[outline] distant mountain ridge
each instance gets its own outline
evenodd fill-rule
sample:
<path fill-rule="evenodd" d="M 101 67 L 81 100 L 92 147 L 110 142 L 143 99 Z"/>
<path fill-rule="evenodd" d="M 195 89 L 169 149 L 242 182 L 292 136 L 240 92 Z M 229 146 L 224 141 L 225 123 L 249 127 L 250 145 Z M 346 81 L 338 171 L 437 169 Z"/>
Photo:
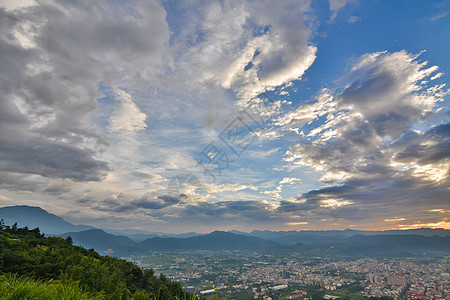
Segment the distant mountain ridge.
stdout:
<path fill-rule="evenodd" d="M 233 233 L 221 231 L 215 231 L 206 235 L 196 236 L 185 238 L 167 238 L 157 237 L 151 238 L 139 243 L 139 246 L 144 249 L 152 251 L 164 251 L 187 250 L 257 250 L 274 248 L 279 245 L 278 243 L 266 240 L 256 237 L 235 234 Z"/>
<path fill-rule="evenodd" d="M 450 255 L 450 236 L 445 237 L 437 236 L 426 236 L 409 234 L 405 235 L 360 235 L 358 234 L 338 241 L 334 240 L 325 240 L 320 243 L 306 245 L 299 243 L 292 245 L 286 246 L 281 252 L 287 253 L 300 252 L 306 255 L 340 255 L 357 257 L 366 256 L 374 257 L 377 256 L 393 256 L 400 257 L 423 256 L 429 253 Z"/>
<path fill-rule="evenodd" d="M 67 238 L 69 235 L 72 239 L 74 245 L 78 245 L 82 246 L 87 249 L 93 248 L 97 252 L 101 254 L 107 253 L 116 256 L 124 256 L 144 254 L 146 251 L 139 248 L 136 242 L 129 238 L 125 236 L 119 236 L 107 233 L 100 229 L 91 229 L 86 231 L 74 232 L 70 232 L 59 235 L 60 237 Z M 105 252 L 109 250 L 112 252 Z"/>
<path fill-rule="evenodd" d="M 87 249 L 92 248 L 100 253 L 104 253 L 108 250 L 113 250 L 109 254 L 116 256 L 124 256 L 144 254 L 150 251 L 176 251 L 199 250 L 209 250 L 213 251 L 226 250 L 242 250 L 246 251 L 272 249 L 280 245 L 274 242 L 265 240 L 259 238 L 241 235 L 220 231 L 213 232 L 209 234 L 184 238 L 156 237 L 150 238 L 138 243 L 125 236 L 119 236 L 110 234 L 100 229 L 93 229 L 79 232 L 67 232 L 58 236 L 65 238 L 69 236 L 72 238 L 74 245 L 80 245 Z"/>
<path fill-rule="evenodd" d="M 105 229 L 103 230 L 111 234 L 118 235 L 122 235 L 126 236 L 130 238 L 134 241 L 137 242 L 141 242 L 147 239 L 155 237 L 174 238 L 188 238 L 190 237 L 204 235 L 199 233 L 193 232 L 184 233 L 178 234 L 159 232 L 151 232 L 139 230 L 127 230 L 109 229 Z"/>
<path fill-rule="evenodd" d="M 340 230 L 316 231 L 312 230 L 304 231 L 261 231 L 255 230 L 249 233 L 238 231 L 215 231 L 208 234 L 201 234 L 193 232 L 181 234 L 171 234 L 134 230 L 100 229 L 84 225 L 74 225 L 55 215 L 47 212 L 40 207 L 18 206 L 0 208 L 0 219 L 4 219 L 6 225 L 11 225 L 17 222 L 19 227 L 40 228 L 42 232 L 48 235 L 57 235 L 65 238 L 71 236 L 74 244 L 103 253 L 108 250 L 108 254 L 120 257 L 124 256 L 145 254 L 151 251 L 180 251 L 203 250 L 217 251 L 228 250 L 278 252 L 289 253 L 295 252 L 307 255 L 362 255 L 421 255 L 428 251 L 450 254 L 450 230 L 440 229 L 422 229 L 378 231 Z"/>
<path fill-rule="evenodd" d="M 421 229 L 398 230 L 376 231 L 365 231 L 348 229 L 342 230 L 329 230 L 317 231 L 313 230 L 297 231 L 267 231 L 269 230 L 261 231 L 255 230 L 247 234 L 248 235 L 258 237 L 263 239 L 275 241 L 281 244 L 292 245 L 298 242 L 306 244 L 313 244 L 326 242 L 331 240 L 336 241 L 342 240 L 357 235 L 373 236 L 376 235 L 410 235 L 429 236 L 427 237 L 435 236 L 446 237 L 450 236 L 450 230 L 440 229 L 421 228 Z"/>
<path fill-rule="evenodd" d="M 83 231 L 84 230 L 94 229 L 94 227 L 86 225 L 75 225 L 66 221 L 62 218 L 46 211 L 39 207 L 23 205 L 16 206 L 2 207 L 0 209 L 0 219 L 3 219 L 6 225 L 12 225 L 16 222 L 20 228 L 27 226 L 30 228 L 34 228 L 39 227 L 40 231 L 48 235 L 59 234 L 67 232 Z"/>

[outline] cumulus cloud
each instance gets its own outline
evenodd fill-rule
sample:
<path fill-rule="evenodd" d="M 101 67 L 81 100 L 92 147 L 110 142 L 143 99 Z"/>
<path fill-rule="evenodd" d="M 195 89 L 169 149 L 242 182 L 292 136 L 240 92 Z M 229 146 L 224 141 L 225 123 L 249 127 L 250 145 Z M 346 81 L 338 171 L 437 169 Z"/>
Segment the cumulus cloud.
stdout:
<path fill-rule="evenodd" d="M 159 70 L 169 36 L 164 9 L 154 2 L 147 2 L 129 8 L 129 12 L 123 15 L 117 11 L 114 3 L 99 1 L 92 3 L 84 1 L 68 2 L 56 2 L 48 1 L 20 9 L 10 10 L 0 9 L 1 30 L 0 35 L 1 64 L 8 72 L 2 72 L 0 83 L 0 120 L 2 130 L 0 136 L 0 168 L 9 173 L 38 175 L 44 177 L 69 179 L 73 181 L 99 181 L 109 169 L 108 164 L 100 159 L 101 151 L 107 147 L 108 143 L 91 122 L 90 117 L 97 108 L 97 98 L 102 96 L 98 87 L 100 83 L 114 86 L 119 78 L 121 86 L 136 86 L 145 79 L 151 78 Z M 137 108 L 122 90 L 117 91 L 121 104 L 112 120 L 112 128 L 119 130 L 143 130 L 145 116 L 137 112 Z M 124 120 L 131 113 L 137 113 L 132 119 Z"/>
<path fill-rule="evenodd" d="M 294 184 L 296 182 L 300 182 L 301 180 L 300 178 L 290 177 L 285 177 L 280 181 L 279 182 L 280 185 L 289 184 Z"/>
<path fill-rule="evenodd" d="M 305 1 L 289 1 L 260 3 L 248 1 L 242 2 L 212 2 L 206 5 L 201 10 L 189 15 L 192 19 L 190 24 L 195 24 L 183 29 L 180 35 L 173 36 L 173 44 L 183 50 L 188 43 L 188 50 L 177 59 L 177 65 L 180 70 L 178 77 L 185 73 L 190 74 L 192 79 L 200 83 L 200 91 L 216 86 L 232 90 L 245 102 L 261 93 L 300 78 L 315 60 L 317 48 L 310 44 L 311 31 L 305 24 L 306 19 L 305 14 L 309 8 L 309 4 Z M 197 9 L 190 7 L 192 12 Z"/>
<path fill-rule="evenodd" d="M 264 194 L 270 195 L 272 198 L 277 199 L 281 199 L 282 197 L 281 198 L 282 185 L 280 185 L 275 188 L 275 189 L 261 192 Z"/>
<path fill-rule="evenodd" d="M 324 90 L 318 95 L 315 103 L 302 106 L 282 116 L 277 120 L 277 124 L 285 131 L 297 128 L 302 141 L 294 144 L 286 154 L 285 160 L 293 164 L 310 167 L 323 174 L 321 181 L 334 185 L 305 193 L 294 201 L 286 201 L 281 204 L 280 210 L 306 212 L 311 216 L 315 214 L 323 217 L 358 218 L 357 215 L 372 218 L 378 214 L 391 215 L 402 210 L 406 215 L 413 212 L 407 205 L 423 206 L 444 204 L 449 183 L 449 124 L 434 125 L 428 121 L 435 112 L 436 105 L 448 94 L 443 85 L 430 85 L 427 79 L 439 69 L 435 66 L 428 67 L 426 62 L 420 62 L 418 56 L 402 51 L 394 53 L 383 52 L 367 54 L 355 61 L 348 74 L 339 82 L 344 87 L 336 87 L 336 91 Z M 430 128 L 424 132 L 413 129 L 417 126 Z"/>
<path fill-rule="evenodd" d="M 261 8 L 256 11 L 255 19 L 263 32 L 250 40 L 240 54 L 221 75 L 222 87 L 235 89 L 242 99 L 250 99 L 266 91 L 300 78 L 315 60 L 316 47 L 309 44 L 311 32 L 304 24 L 305 18 L 302 14 L 309 8 L 304 4 L 285 1 L 281 3 L 269 2 Z M 283 14 L 283 18 L 278 17 Z"/>

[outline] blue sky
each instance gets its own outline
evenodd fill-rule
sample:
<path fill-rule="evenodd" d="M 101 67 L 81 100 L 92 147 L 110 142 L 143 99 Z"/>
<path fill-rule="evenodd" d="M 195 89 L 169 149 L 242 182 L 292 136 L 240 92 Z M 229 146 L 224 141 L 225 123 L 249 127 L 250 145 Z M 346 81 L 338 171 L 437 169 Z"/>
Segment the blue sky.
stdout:
<path fill-rule="evenodd" d="M 160 1 L 1 1 L 1 64 L 0 206 L 24 204 L 39 206 L 74 223 L 109 228 L 172 232 L 227 230 L 375 229 L 450 228 L 449 181 L 450 142 L 449 97 L 450 1 L 445 1 Z"/>

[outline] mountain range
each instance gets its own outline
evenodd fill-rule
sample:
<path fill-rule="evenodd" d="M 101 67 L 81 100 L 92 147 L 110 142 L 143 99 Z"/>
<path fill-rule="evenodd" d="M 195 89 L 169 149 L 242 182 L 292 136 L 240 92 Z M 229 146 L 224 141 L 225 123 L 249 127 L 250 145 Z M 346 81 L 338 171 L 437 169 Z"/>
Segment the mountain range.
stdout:
<path fill-rule="evenodd" d="M 347 229 L 343 230 L 336 230 L 316 231 L 312 230 L 298 231 L 261 231 L 255 230 L 249 233 L 243 233 L 233 232 L 239 234 L 244 234 L 274 241 L 281 244 L 292 245 L 300 242 L 307 244 L 327 243 L 331 241 L 336 242 L 357 235 L 369 236 L 382 235 L 417 235 L 430 237 L 435 236 L 446 237 L 450 236 L 450 230 L 441 229 L 421 228 L 422 229 L 398 230 L 376 231 L 364 231 Z"/>
<path fill-rule="evenodd" d="M 270 249 L 280 245 L 275 242 L 251 236 L 240 235 L 228 232 L 220 231 L 215 231 L 205 235 L 195 236 L 187 238 L 170 238 L 156 237 L 145 240 L 138 245 L 142 248 L 151 251 L 201 250 L 241 250 L 254 251 L 264 249 Z"/>
<path fill-rule="evenodd" d="M 290 253 L 296 252 L 314 256 L 321 255 L 343 255 L 360 256 L 369 255 L 373 256 L 380 255 L 400 256 L 421 255 L 428 252 L 448 255 L 450 251 L 450 230 L 440 229 L 424 229 L 377 231 L 339 230 L 317 231 L 253 231 L 249 233 L 237 231 L 217 231 L 207 234 L 201 234 L 193 232 L 182 234 L 172 234 L 131 230 L 99 229 L 85 225 L 74 225 L 57 216 L 38 207 L 22 206 L 0 207 L 0 219 L 4 220 L 5 225 L 11 225 L 17 222 L 19 227 L 27 226 L 31 228 L 39 227 L 41 231 L 47 235 L 54 235 L 66 238 L 70 236 L 75 244 L 88 249 L 92 248 L 98 252 L 120 257 L 132 255 L 140 255 L 153 251 L 181 251 L 208 250 L 212 251 L 229 250 L 252 251 Z"/>

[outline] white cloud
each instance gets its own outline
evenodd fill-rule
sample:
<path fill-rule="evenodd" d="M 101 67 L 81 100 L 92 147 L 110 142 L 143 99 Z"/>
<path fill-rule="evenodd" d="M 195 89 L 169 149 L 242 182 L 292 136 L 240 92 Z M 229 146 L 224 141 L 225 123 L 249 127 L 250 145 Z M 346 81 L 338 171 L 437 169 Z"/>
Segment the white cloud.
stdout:
<path fill-rule="evenodd" d="M 278 185 L 275 189 L 261 192 L 261 193 L 269 195 L 273 198 L 276 199 L 282 199 L 281 193 L 282 191 L 282 185 Z"/>
<path fill-rule="evenodd" d="M 329 0 L 329 5 L 330 9 L 332 12 L 332 14 L 329 21 L 332 22 L 334 22 L 336 18 L 339 11 L 340 10 L 348 3 L 352 1 L 353 0 Z"/>
<path fill-rule="evenodd" d="M 440 72 L 436 74 L 430 78 L 430 80 L 434 80 L 439 78 L 443 76 L 444 74 L 441 72 Z"/>
<path fill-rule="evenodd" d="M 441 209 L 430 209 L 432 210 L 428 210 L 428 212 L 433 213 L 446 213 L 450 212 L 449 210 Z"/>
<path fill-rule="evenodd" d="M 280 185 L 287 184 L 292 184 L 296 182 L 300 182 L 303 181 L 299 178 L 291 177 L 285 177 L 280 181 L 279 182 Z"/>
<path fill-rule="evenodd" d="M 339 170 L 335 171 L 331 170 L 328 170 L 319 180 L 322 182 L 328 183 L 333 182 L 344 180 L 348 178 L 349 176 L 349 174 L 347 172 Z"/>
<path fill-rule="evenodd" d="M 140 110 L 133 101 L 131 95 L 120 89 L 116 89 L 115 92 L 116 96 L 116 100 L 120 101 L 119 107 L 115 109 L 114 113 L 110 118 L 110 130 L 121 132 L 126 134 L 135 133 L 143 130 L 147 127 L 146 122 L 147 115 Z"/>
<path fill-rule="evenodd" d="M 426 21 L 432 22 L 445 18 L 449 15 L 449 12 L 442 12 L 440 13 L 439 13 L 435 15 L 431 16 L 425 19 L 428 20 Z"/>
<path fill-rule="evenodd" d="M 351 205 L 352 203 L 351 201 L 338 199 L 327 199 L 321 201 L 320 207 L 330 208 L 334 208 L 344 206 Z"/>
<path fill-rule="evenodd" d="M 235 183 L 231 184 L 232 183 L 221 184 L 209 183 L 205 183 L 201 186 L 209 193 L 215 193 L 226 192 L 230 191 L 233 192 L 240 191 L 248 189 L 254 190 L 257 188 L 252 185 L 247 185 Z"/>
<path fill-rule="evenodd" d="M 266 151 L 266 150 L 255 151 L 253 150 L 248 150 L 245 152 L 249 155 L 248 156 L 259 159 L 266 159 L 273 154 L 278 152 L 279 150 L 280 152 L 280 148 L 273 148 Z M 258 135 L 258 133 L 254 134 L 257 135 Z"/>
<path fill-rule="evenodd" d="M 399 217 L 394 217 L 396 218 L 392 218 L 384 219 L 385 222 L 397 222 L 404 221 L 407 219 Z"/>
<path fill-rule="evenodd" d="M 297 130 L 307 124 L 319 119 L 321 117 L 326 115 L 331 112 L 333 112 L 337 104 L 335 102 L 333 97 L 327 89 L 323 89 L 316 98 L 316 102 L 311 104 L 303 105 L 300 106 L 296 109 L 287 112 L 279 117 L 274 121 L 274 125 L 279 126 L 286 130 L 291 131 Z M 329 118 L 333 118 L 331 114 Z"/>
<path fill-rule="evenodd" d="M 290 222 L 286 223 L 286 225 L 291 226 L 306 225 L 310 224 L 309 223 L 305 221 L 303 222 Z"/>
<path fill-rule="evenodd" d="M 350 18 L 349 16 L 348 23 L 352 24 L 360 21 L 360 18 L 356 16 L 351 16 Z"/>
<path fill-rule="evenodd" d="M 7 10 L 13 10 L 20 9 L 36 5 L 36 2 L 33 0 L 2 0 L 0 3 L 0 7 L 2 7 L 6 9 Z"/>
<path fill-rule="evenodd" d="M 192 36 L 198 36 L 198 29 L 201 33 L 201 39 L 176 60 L 178 73 L 191 74 L 191 78 L 201 84 L 198 88 L 202 91 L 217 86 L 227 89 L 231 89 L 238 94 L 241 99 L 249 100 L 261 93 L 300 78 L 315 60 L 316 47 L 309 44 L 311 33 L 310 29 L 305 26 L 305 18 L 304 14 L 309 8 L 306 2 L 292 1 L 257 3 L 251 2 L 228 2 L 224 4 L 210 3 L 199 12 L 201 18 L 192 18 L 194 25 L 185 30 L 181 36 L 174 38 L 174 42 L 181 50 L 187 43 L 192 44 Z M 283 14 L 283 18 L 278 17 Z"/>

